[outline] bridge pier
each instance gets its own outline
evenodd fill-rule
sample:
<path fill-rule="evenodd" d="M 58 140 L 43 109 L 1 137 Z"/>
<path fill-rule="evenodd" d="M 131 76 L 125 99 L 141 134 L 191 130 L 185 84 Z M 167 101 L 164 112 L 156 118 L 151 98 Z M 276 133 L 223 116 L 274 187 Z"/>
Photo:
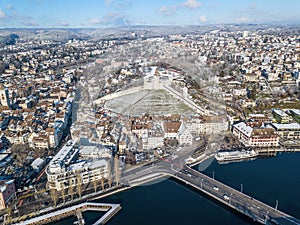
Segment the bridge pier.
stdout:
<path fill-rule="evenodd" d="M 82 214 L 81 210 L 77 210 L 76 212 L 76 216 L 78 220 L 79 224 L 80 225 L 85 225 L 85 221 Z"/>

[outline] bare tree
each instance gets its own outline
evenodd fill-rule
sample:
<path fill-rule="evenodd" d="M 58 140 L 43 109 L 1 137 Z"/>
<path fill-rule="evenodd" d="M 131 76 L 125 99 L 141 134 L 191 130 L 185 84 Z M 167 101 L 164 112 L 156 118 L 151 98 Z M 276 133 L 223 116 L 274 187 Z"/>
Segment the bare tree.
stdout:
<path fill-rule="evenodd" d="M 107 181 L 109 188 L 111 188 L 112 182 L 112 174 L 111 170 L 109 170 L 108 179 L 107 177 L 108 180 Z"/>
<path fill-rule="evenodd" d="M 72 180 L 70 177 L 69 181 L 68 192 L 71 198 L 72 201 L 73 199 L 74 192 L 73 189 Z"/>
<path fill-rule="evenodd" d="M 116 185 L 118 185 L 120 181 L 121 177 L 121 171 L 119 167 L 119 162 L 117 153 L 114 158 L 114 169 L 115 177 Z"/>
<path fill-rule="evenodd" d="M 97 190 L 97 186 L 98 182 L 96 181 L 98 181 L 96 175 L 96 173 L 94 173 L 93 177 L 93 181 L 94 191 L 96 194 Z"/>
<path fill-rule="evenodd" d="M 52 201 L 53 201 L 54 206 L 56 206 L 58 198 L 58 195 L 57 190 L 53 189 L 51 189 L 50 192 Z"/>
<path fill-rule="evenodd" d="M 64 183 L 62 183 L 62 187 L 61 194 L 63 202 L 65 202 L 66 196 L 66 189 L 65 191 L 66 188 Z"/>
<path fill-rule="evenodd" d="M 83 190 L 82 183 L 82 177 L 80 173 L 78 173 L 80 172 L 76 173 L 76 183 L 77 181 L 76 189 L 77 193 L 79 196 L 80 198 L 82 195 Z"/>
<path fill-rule="evenodd" d="M 104 184 L 105 179 L 104 178 L 102 174 L 101 179 L 101 187 L 103 191 L 105 186 L 104 187 L 105 182 Z"/>
<path fill-rule="evenodd" d="M 18 164 L 21 165 L 26 161 L 26 157 L 27 157 L 30 150 L 28 145 L 26 144 L 14 144 L 11 149 L 12 154 L 16 159 Z"/>

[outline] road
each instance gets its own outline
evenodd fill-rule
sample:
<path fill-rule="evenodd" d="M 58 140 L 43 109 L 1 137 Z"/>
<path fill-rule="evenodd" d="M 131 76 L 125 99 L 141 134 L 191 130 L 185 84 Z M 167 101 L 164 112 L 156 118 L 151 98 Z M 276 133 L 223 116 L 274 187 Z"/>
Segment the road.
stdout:
<path fill-rule="evenodd" d="M 238 211 L 256 221 L 263 224 L 300 224 L 300 220 L 290 216 L 285 213 L 278 210 L 264 203 L 249 196 L 218 181 L 199 172 L 194 170 L 189 167 L 185 166 L 185 168 L 177 173 L 176 172 L 176 177 L 180 180 L 188 183 L 199 190 L 218 200 L 223 203 L 232 208 Z"/>

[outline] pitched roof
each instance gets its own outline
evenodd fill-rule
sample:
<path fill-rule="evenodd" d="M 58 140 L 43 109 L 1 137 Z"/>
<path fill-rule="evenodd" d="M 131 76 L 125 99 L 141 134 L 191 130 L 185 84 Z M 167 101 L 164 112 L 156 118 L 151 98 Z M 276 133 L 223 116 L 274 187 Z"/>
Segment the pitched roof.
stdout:
<path fill-rule="evenodd" d="M 164 122 L 164 132 L 167 133 L 177 133 L 181 124 L 181 122 Z"/>

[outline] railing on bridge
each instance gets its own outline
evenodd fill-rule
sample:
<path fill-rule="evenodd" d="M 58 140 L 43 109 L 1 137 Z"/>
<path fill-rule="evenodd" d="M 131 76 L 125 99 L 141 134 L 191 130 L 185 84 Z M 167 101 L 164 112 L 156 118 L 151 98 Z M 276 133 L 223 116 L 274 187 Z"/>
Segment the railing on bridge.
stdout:
<path fill-rule="evenodd" d="M 258 200 L 222 183 L 197 171 L 194 170 L 189 167 L 184 167 L 186 168 L 175 174 L 174 178 L 178 179 L 203 192 L 213 198 L 219 201 L 233 209 L 262 224 L 300 224 L 300 220 L 289 215 Z"/>
<path fill-rule="evenodd" d="M 171 165 L 170 169 L 165 167 L 156 168 L 150 169 L 150 168 L 145 171 L 140 171 L 140 176 L 138 173 L 134 174 L 135 179 L 131 179 L 131 184 L 135 186 L 151 181 L 163 176 L 170 176 L 187 184 L 235 210 L 255 221 L 262 224 L 283 224 L 281 225 L 289 224 L 293 225 L 297 224 L 300 225 L 300 220 L 283 212 L 249 196 L 212 178 L 192 169 L 188 166 L 184 166 L 181 170 L 177 171 L 171 171 Z"/>

